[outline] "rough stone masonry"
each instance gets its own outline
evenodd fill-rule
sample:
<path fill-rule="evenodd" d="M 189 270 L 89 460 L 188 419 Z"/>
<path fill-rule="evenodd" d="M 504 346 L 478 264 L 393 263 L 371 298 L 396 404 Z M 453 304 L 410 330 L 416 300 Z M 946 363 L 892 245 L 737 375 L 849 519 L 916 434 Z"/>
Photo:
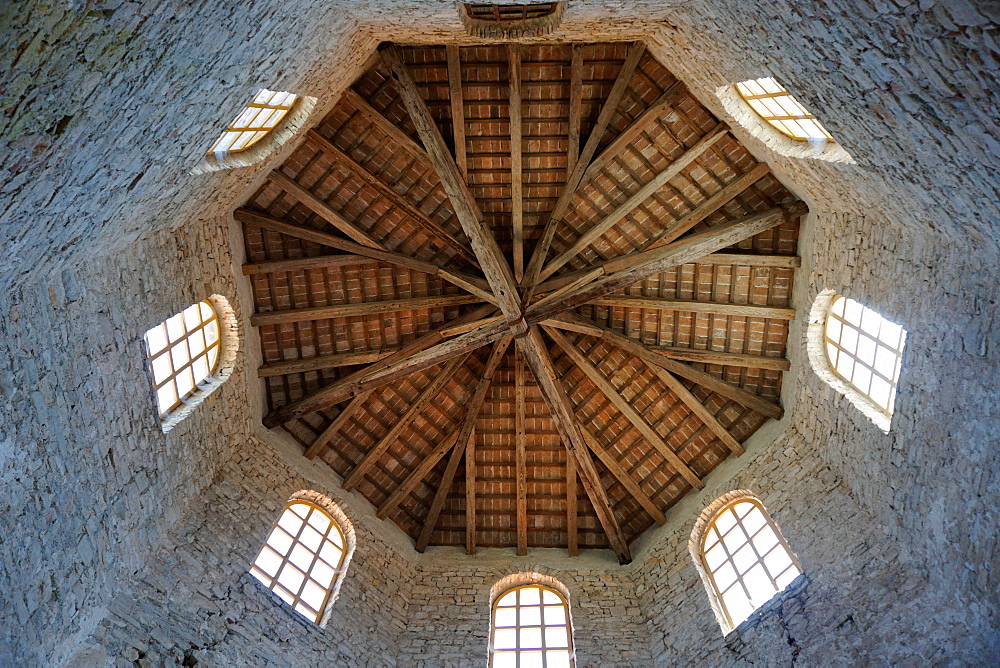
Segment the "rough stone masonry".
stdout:
<path fill-rule="evenodd" d="M 0 152 L 0 270 L 0 665 L 481 665 L 486 659 L 491 586 L 518 571 L 555 577 L 570 590 L 579 666 L 806 664 L 992 665 L 1000 653 L 997 567 L 1000 410 L 998 143 L 1000 44 L 997 4 L 970 0 L 750 1 L 572 0 L 558 30 L 540 40 L 641 39 L 718 117 L 731 120 L 715 92 L 745 78 L 774 75 L 814 111 L 856 162 L 852 164 L 781 155 L 732 122 L 742 141 L 809 205 L 794 305 L 802 314 L 825 288 L 858 299 L 909 330 L 892 431 L 883 433 L 811 372 L 804 351 L 804 323 L 796 320 L 789 352 L 794 378 L 784 386 L 786 417 L 753 437 L 744 456 L 728 462 L 633 546 L 634 564 L 619 568 L 608 555 L 482 553 L 474 559 L 440 548 L 421 555 L 364 501 L 341 491 L 335 476 L 303 461 L 295 446 L 261 430 L 261 392 L 244 341 L 234 375 L 168 435 L 159 430 L 141 343 L 144 330 L 210 293 L 228 296 L 249 338 L 248 294 L 227 213 L 293 145 L 257 166 L 196 176 L 189 173 L 219 130 L 257 87 L 300 92 L 318 98 L 312 124 L 328 111 L 380 42 L 471 43 L 450 0 L 303 2 L 162 3 L 119 0 L 22 0 L 0 8 Z M 749 489 L 762 498 L 804 566 L 803 577 L 723 638 L 686 545 L 701 508 L 731 489 Z M 326 494 L 342 508 L 356 531 L 357 549 L 326 628 L 300 620 L 244 572 L 288 496 L 305 488 Z"/>

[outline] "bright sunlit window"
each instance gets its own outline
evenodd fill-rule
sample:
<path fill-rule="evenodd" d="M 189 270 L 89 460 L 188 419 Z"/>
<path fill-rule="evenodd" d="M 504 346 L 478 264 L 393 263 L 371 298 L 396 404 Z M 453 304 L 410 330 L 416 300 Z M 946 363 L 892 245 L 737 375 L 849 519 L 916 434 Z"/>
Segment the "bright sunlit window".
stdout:
<path fill-rule="evenodd" d="M 553 589 L 539 584 L 529 584 L 508 590 L 498 597 L 494 604 L 492 614 L 490 652 L 490 667 L 495 668 L 567 668 L 575 665 L 568 603 L 562 595 Z"/>
<path fill-rule="evenodd" d="M 828 360 L 834 372 L 871 400 L 880 411 L 887 416 L 892 416 L 906 335 L 904 329 L 853 299 L 837 296 L 830 306 L 826 320 L 824 338 Z"/>
<path fill-rule="evenodd" d="M 195 392 L 198 387 L 216 371 L 220 354 L 220 324 L 218 315 L 210 302 L 206 300 L 193 305 L 146 332 L 144 336 L 161 420 L 183 405 Z"/>
<path fill-rule="evenodd" d="M 805 141 L 832 141 L 833 137 L 791 94 L 771 77 L 760 78 L 735 84 L 739 94 L 762 119 L 766 121 L 783 134 L 794 139 Z"/>
<path fill-rule="evenodd" d="M 702 535 L 701 558 L 704 572 L 728 625 L 727 632 L 735 628 L 754 611 L 791 583 L 802 571 L 797 559 L 761 503 L 756 498 L 742 497 L 725 505 L 715 515 Z"/>
<path fill-rule="evenodd" d="M 336 577 L 343 567 L 346 549 L 344 535 L 336 521 L 325 511 L 315 504 L 302 500 L 293 500 L 287 504 L 250 569 L 251 574 L 299 613 L 315 623 L 320 623 L 330 599 Z"/>
<path fill-rule="evenodd" d="M 244 151 L 262 139 L 290 112 L 296 100 L 296 96 L 288 92 L 273 92 L 263 88 L 226 129 L 210 150 L 209 154 L 235 153 Z"/>

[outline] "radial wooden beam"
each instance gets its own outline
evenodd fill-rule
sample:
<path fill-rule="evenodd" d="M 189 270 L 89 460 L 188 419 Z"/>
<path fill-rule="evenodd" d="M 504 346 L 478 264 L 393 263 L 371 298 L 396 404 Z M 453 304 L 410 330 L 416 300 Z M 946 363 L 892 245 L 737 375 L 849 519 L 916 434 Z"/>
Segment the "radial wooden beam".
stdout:
<path fill-rule="evenodd" d="M 671 373 L 688 379 L 709 390 L 774 419 L 781 419 L 783 412 L 780 406 L 716 377 L 681 362 L 670 359 L 635 340 L 625 336 L 607 327 L 599 325 L 576 314 L 566 313 L 544 323 L 548 325 L 600 338 L 638 357 L 651 366 L 661 368 Z"/>
<path fill-rule="evenodd" d="M 510 43 L 508 47 L 509 108 L 511 151 L 511 179 L 512 188 L 511 203 L 513 236 L 512 240 L 513 272 L 515 280 L 519 281 L 523 277 L 524 265 L 523 193 L 522 176 L 522 120 L 521 97 L 521 59 L 520 44 Z"/>
<path fill-rule="evenodd" d="M 616 294 L 590 300 L 590 305 L 624 308 L 702 313 L 708 313 L 732 317 L 762 318 L 784 320 L 793 320 L 796 316 L 796 309 L 752 304 L 740 304 L 681 299 L 665 299 L 640 295 L 620 295 Z"/>
<path fill-rule="evenodd" d="M 465 453 L 467 442 L 456 442 L 452 450 L 443 475 L 416 543 L 417 551 L 423 553 L 426 549 L 435 528 L 441 512 L 447 499 L 448 494 L 453 484 L 454 477 Z"/>
<path fill-rule="evenodd" d="M 709 132 L 657 174 L 624 202 L 590 229 L 583 233 L 572 245 L 549 262 L 539 273 L 539 280 L 544 280 L 576 256 L 623 219 L 659 190 L 671 179 L 675 177 L 723 137 L 728 133 L 728 127 L 721 123 Z"/>
<path fill-rule="evenodd" d="M 527 554 L 528 545 L 527 526 L 527 491 L 526 454 L 527 436 L 526 432 L 525 379 L 525 365 L 523 357 L 519 352 L 515 351 L 515 446 L 516 480 L 516 514 L 517 554 L 522 556 Z"/>
<path fill-rule="evenodd" d="M 234 214 L 234 218 L 239 222 L 346 252 L 385 262 L 435 276 L 473 293 L 487 301 L 495 302 L 495 298 L 487 291 L 488 285 L 483 279 L 445 268 L 433 263 L 416 259 L 401 254 L 369 247 L 321 231 L 303 227 L 256 212 L 245 209 L 238 209 Z"/>
<path fill-rule="evenodd" d="M 573 43 L 572 48 L 570 68 L 570 101 L 568 123 L 569 121 L 567 160 L 567 180 L 571 177 L 579 156 L 581 135 L 582 112 L 583 74 L 583 54 L 581 45 Z"/>
<path fill-rule="evenodd" d="M 613 116 L 645 51 L 644 43 L 636 42 L 632 46 L 610 92 L 604 103 L 589 137 L 557 201 L 547 219 L 541 236 L 532 255 L 523 281 L 529 294 L 538 280 L 538 276 L 544 264 L 552 240 L 559 222 L 577 189 L 580 185 Z"/>
<path fill-rule="evenodd" d="M 475 257 L 468 249 L 465 242 L 444 228 L 428 216 L 406 197 L 395 190 L 314 129 L 307 132 L 307 139 L 324 152 L 335 158 L 350 170 L 351 174 L 375 190 L 383 197 L 392 203 L 394 207 L 401 211 L 450 247 L 468 262 L 475 264 Z"/>
<path fill-rule="evenodd" d="M 463 179 L 468 180 L 467 148 L 466 143 L 464 105 L 460 56 L 460 48 L 456 45 L 446 45 L 446 53 L 449 88 L 449 96 L 453 134 L 455 161 L 457 167 Z"/>
<path fill-rule="evenodd" d="M 467 359 L 467 356 L 457 357 L 449 361 L 423 390 L 403 414 L 394 421 L 390 429 L 353 469 L 344 480 L 342 487 L 348 491 L 354 488 L 369 470 L 373 467 L 386 451 L 399 437 L 415 417 L 421 413 L 428 403 L 436 397 L 444 386 Z"/>
<path fill-rule="evenodd" d="M 767 163 L 761 163 L 749 172 L 735 179 L 690 212 L 666 227 L 660 236 L 650 241 L 642 250 L 646 250 L 660 247 L 677 239 L 711 215 L 735 197 L 745 191 L 755 183 L 771 172 Z"/>
<path fill-rule="evenodd" d="M 557 330 L 551 327 L 545 329 L 548 334 L 586 376 L 609 400 L 664 459 L 695 489 L 701 489 L 705 486 L 698 477 L 670 447 L 659 434 L 620 393 L 575 345 L 569 341 Z"/>
<path fill-rule="evenodd" d="M 465 181 L 462 177 L 425 102 L 422 98 L 396 46 L 392 44 L 384 44 L 380 47 L 383 60 L 395 80 L 397 90 L 426 148 L 429 160 L 440 178 L 443 187 L 462 226 L 470 240 L 474 252 L 502 311 L 511 321 L 518 321 L 521 317 L 520 299 L 510 267 L 505 260 L 491 231 L 483 220 Z"/>
<path fill-rule="evenodd" d="M 288 324 L 297 322 L 349 317 L 362 317 L 395 312 L 448 307 L 482 302 L 482 299 L 474 295 L 438 295 L 440 296 L 381 301 L 369 301 L 356 303 L 262 312 L 253 314 L 250 320 L 253 326 Z"/>
<path fill-rule="evenodd" d="M 300 373 L 317 370 L 369 364 L 379 361 L 398 351 L 398 347 L 373 351 L 359 351 L 317 356 L 310 358 L 264 363 L 257 370 L 259 378 L 273 377 L 295 373 Z"/>
<path fill-rule="evenodd" d="M 321 452 L 344 427 L 350 419 L 364 404 L 372 392 L 365 392 L 356 396 L 344 407 L 327 427 L 307 449 L 303 455 L 308 459 L 313 459 Z"/>
<path fill-rule="evenodd" d="M 467 441 L 465 456 L 465 515 L 466 525 L 465 530 L 467 554 L 474 555 L 476 551 L 476 528 L 477 524 L 476 511 L 476 465 L 475 454 L 476 450 L 475 433 L 473 428 Z"/>
<path fill-rule="evenodd" d="M 268 179 L 272 182 L 354 241 L 364 246 L 384 250 L 384 246 L 367 232 L 348 221 L 326 203 L 300 184 L 287 176 L 279 170 L 275 170 L 268 175 Z"/>
<path fill-rule="evenodd" d="M 366 391 L 379 386 L 384 382 L 364 382 L 368 378 L 390 368 L 394 373 L 386 374 L 390 380 L 406 375 L 410 372 L 399 373 L 401 365 L 420 353 L 434 347 L 445 339 L 442 329 L 478 320 L 492 312 L 495 307 L 483 306 L 459 317 L 443 326 L 424 335 L 404 346 L 391 355 L 368 367 L 317 390 L 302 398 L 270 412 L 264 417 L 263 422 L 266 427 L 272 428 Z M 419 368 L 428 368 L 463 353 L 456 353 L 455 355 L 443 356 L 435 362 Z M 470 352 L 482 344 L 478 344 L 473 347 L 469 347 L 463 352 Z M 497 339 L 505 333 L 505 329 L 500 332 Z"/>
<path fill-rule="evenodd" d="M 644 110 L 611 142 L 594 159 L 586 170 L 583 180 L 585 182 L 610 163 L 626 146 L 632 142 L 669 108 L 673 106 L 687 91 L 686 87 L 679 81 L 675 81 L 648 107 Z"/>
<path fill-rule="evenodd" d="M 631 562 L 631 554 L 610 504 L 575 418 L 573 410 L 556 374 L 537 327 L 532 327 L 524 338 L 517 339 L 518 348 L 524 356 L 527 366 L 531 368 L 569 456 L 574 458 L 579 477 L 612 547 L 621 563 Z"/>
<path fill-rule="evenodd" d="M 610 452 L 604 448 L 593 434 L 581 422 L 581 430 L 583 437 L 591 451 L 604 465 L 627 491 L 632 496 L 657 524 L 661 526 L 666 522 L 665 516 L 648 495 L 643 492 L 638 484 Z"/>
<path fill-rule="evenodd" d="M 579 552 L 578 542 L 577 509 L 578 502 L 577 495 L 577 476 L 575 458 L 572 453 L 567 452 L 566 469 L 566 491 L 567 513 L 567 548 L 570 556 L 578 556 Z"/>
<path fill-rule="evenodd" d="M 658 249 L 627 255 L 607 263 L 603 268 L 607 276 L 540 307 L 529 308 L 525 315 L 526 322 L 531 325 L 577 307 L 638 282 L 649 276 L 660 273 L 736 243 L 777 226 L 789 219 L 807 212 L 804 203 L 796 202 L 760 213 L 718 225 L 702 232 L 691 235 Z"/>

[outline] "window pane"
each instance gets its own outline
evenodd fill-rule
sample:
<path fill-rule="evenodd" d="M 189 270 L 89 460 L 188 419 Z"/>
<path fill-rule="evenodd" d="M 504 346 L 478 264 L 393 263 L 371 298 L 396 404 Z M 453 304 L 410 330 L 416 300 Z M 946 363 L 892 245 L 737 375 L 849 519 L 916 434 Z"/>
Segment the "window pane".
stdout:
<path fill-rule="evenodd" d="M 542 602 L 546 604 L 552 604 L 561 603 L 560 598 L 553 592 L 549 590 L 543 590 L 542 595 Z"/>
<path fill-rule="evenodd" d="M 296 536 L 303 523 L 302 519 L 290 512 L 284 512 L 279 520 L 278 524 L 290 534 Z"/>
<path fill-rule="evenodd" d="M 541 648 L 541 629 L 537 628 L 522 628 L 519 633 L 520 635 L 520 648 Z"/>
<path fill-rule="evenodd" d="M 282 561 L 280 557 L 266 549 L 261 551 L 254 564 L 266 574 L 272 578 L 276 575 Z"/>
<path fill-rule="evenodd" d="M 164 327 L 163 325 L 159 325 L 146 332 L 145 337 L 149 354 L 152 355 L 163 350 L 167 345 L 167 339 Z"/>
<path fill-rule="evenodd" d="M 790 557 L 784 549 L 776 549 L 769 554 L 764 560 L 765 565 L 772 574 L 780 573 L 792 563 Z"/>
<path fill-rule="evenodd" d="M 319 611 L 321 607 L 326 594 L 326 591 L 313 582 L 309 581 L 305 586 L 302 593 L 302 599 L 308 606 L 314 610 Z"/>
<path fill-rule="evenodd" d="M 776 591 L 762 566 L 758 565 L 745 575 L 744 584 L 750 593 L 754 607 L 758 607 L 766 602 L 773 596 Z"/>
<path fill-rule="evenodd" d="M 546 654 L 546 664 L 547 668 L 570 668 L 569 651 L 548 651 Z"/>
<path fill-rule="evenodd" d="M 751 505 L 750 511 L 742 521 L 744 528 L 748 534 L 752 536 L 757 533 L 759 529 L 765 525 L 766 521 L 762 513 L 755 506 Z"/>
<path fill-rule="evenodd" d="M 722 547 L 723 546 L 717 543 L 715 547 L 705 553 L 705 562 L 708 569 L 714 572 L 727 557 Z"/>
<path fill-rule="evenodd" d="M 296 594 L 304 581 L 304 577 L 300 572 L 287 563 L 278 576 L 278 582 L 293 594 Z"/>
<path fill-rule="evenodd" d="M 756 556 L 751 546 L 748 543 L 733 556 L 733 561 L 739 574 L 745 573 L 756 561 Z"/>
<path fill-rule="evenodd" d="M 293 548 L 289 556 L 289 560 L 303 571 L 307 571 L 313 560 L 313 553 L 308 550 L 301 544 L 296 544 Z"/>
<path fill-rule="evenodd" d="M 497 653 L 493 655 L 493 668 L 517 668 L 517 659 L 515 653 Z"/>
<path fill-rule="evenodd" d="M 547 648 L 563 648 L 568 647 L 568 639 L 566 627 L 558 627 L 556 628 L 546 628 L 544 633 L 545 637 L 545 644 Z"/>
<path fill-rule="evenodd" d="M 330 521 L 323 513 L 315 512 L 309 517 L 309 524 L 321 534 L 325 534 L 332 523 Z M 330 536 L 331 540 L 336 534 Z"/>
<path fill-rule="evenodd" d="M 332 566 L 339 567 L 339 562 L 342 557 L 343 551 L 339 548 L 329 542 L 326 542 L 320 552 L 320 556 L 328 563 Z"/>
<path fill-rule="evenodd" d="M 567 622 L 565 608 L 561 605 L 557 606 L 546 606 L 544 609 L 544 623 L 547 625 L 565 625 Z"/>
<path fill-rule="evenodd" d="M 170 342 L 175 342 L 180 340 L 184 337 L 185 331 L 183 323 L 183 319 L 181 314 L 177 314 L 165 320 L 166 329 Z"/>
<path fill-rule="evenodd" d="M 336 573 L 331 567 L 318 560 L 314 565 L 310 574 L 311 577 L 318 582 L 321 586 L 328 587 L 332 584 Z"/>
<path fill-rule="evenodd" d="M 512 608 L 498 608 L 495 612 L 495 626 L 499 628 L 502 627 L 512 627 L 516 625 L 516 611 Z"/>
<path fill-rule="evenodd" d="M 720 590 L 724 590 L 737 580 L 737 576 L 730 562 L 725 562 L 714 575 L 716 583 Z"/>
<path fill-rule="evenodd" d="M 496 629 L 494 636 L 494 643 L 497 649 L 508 648 L 512 649 L 516 648 L 517 636 L 516 630 L 510 629 Z"/>
<path fill-rule="evenodd" d="M 520 668 L 542 668 L 543 665 L 542 660 L 542 651 L 522 651 L 520 654 Z"/>
<path fill-rule="evenodd" d="M 541 608 L 537 607 L 522 607 L 520 610 L 520 625 L 522 626 L 541 625 Z"/>
<path fill-rule="evenodd" d="M 154 383 L 158 385 L 171 376 L 172 372 L 172 368 L 170 364 L 170 358 L 169 354 L 163 354 L 152 361 L 152 366 Z"/>
<path fill-rule="evenodd" d="M 527 587 L 520 590 L 520 596 L 519 601 L 520 605 L 538 605 L 540 602 L 539 588 L 535 587 Z"/>
<path fill-rule="evenodd" d="M 311 527 L 306 527 L 302 532 L 299 539 L 311 552 L 318 552 L 321 544 L 323 540 L 323 536 Z"/>
<path fill-rule="evenodd" d="M 279 554 L 283 556 L 287 555 L 292 545 L 293 540 L 287 533 L 279 528 L 275 528 L 272 532 L 267 541 L 268 545 L 274 549 Z"/>

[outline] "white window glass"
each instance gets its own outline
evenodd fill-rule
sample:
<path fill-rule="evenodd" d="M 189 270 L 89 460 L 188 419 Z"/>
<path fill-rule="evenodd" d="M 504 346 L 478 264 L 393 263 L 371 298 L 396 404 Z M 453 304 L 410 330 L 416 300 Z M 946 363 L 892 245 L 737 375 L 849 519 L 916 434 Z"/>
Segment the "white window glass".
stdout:
<path fill-rule="evenodd" d="M 736 84 L 737 91 L 756 113 L 781 133 L 798 140 L 807 141 L 832 141 L 832 136 L 794 97 L 771 77 L 746 81 Z"/>
<path fill-rule="evenodd" d="M 507 666 L 514 668 L 568 668 L 575 665 L 567 602 L 558 592 L 542 585 L 525 585 L 509 590 L 500 596 L 494 604 L 491 623 L 490 666 L 496 668 Z"/>
<path fill-rule="evenodd" d="M 215 373 L 219 356 L 220 339 L 219 332 L 219 318 L 209 302 L 203 301 L 188 308 L 147 331 L 144 335 L 160 417 L 164 419 L 187 400 L 198 386 Z"/>

